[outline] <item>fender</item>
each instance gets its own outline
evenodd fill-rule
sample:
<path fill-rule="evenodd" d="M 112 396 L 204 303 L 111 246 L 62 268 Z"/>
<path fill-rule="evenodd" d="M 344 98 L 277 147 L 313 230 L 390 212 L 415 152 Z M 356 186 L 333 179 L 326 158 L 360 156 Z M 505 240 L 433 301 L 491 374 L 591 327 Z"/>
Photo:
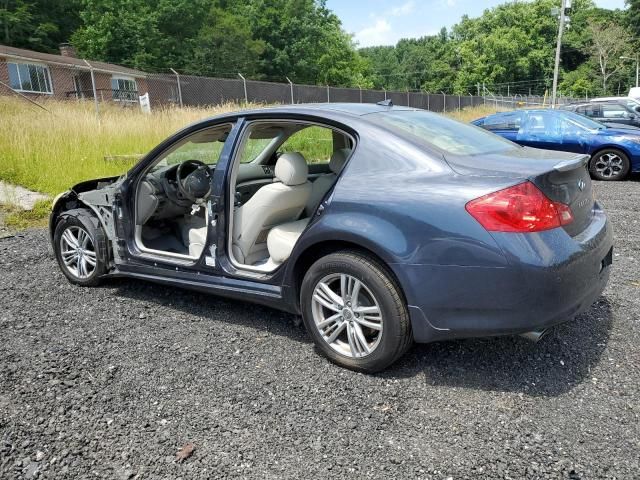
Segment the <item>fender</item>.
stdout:
<path fill-rule="evenodd" d="M 118 177 L 116 176 L 86 181 L 74 185 L 71 189 L 56 196 L 52 203 L 52 209 L 49 220 L 49 233 L 52 241 L 56 225 L 61 212 L 77 208 L 83 206 L 93 211 L 107 235 L 108 241 L 113 241 L 115 237 L 115 231 L 113 223 L 113 214 L 112 210 L 115 193 L 126 176 Z"/>
<path fill-rule="evenodd" d="M 603 150 L 609 149 L 613 149 L 621 151 L 626 154 L 631 163 L 633 155 L 628 151 L 628 149 L 624 146 L 612 144 L 602 144 L 604 145 L 599 145 L 592 150 L 589 154 L 591 158 Z"/>
<path fill-rule="evenodd" d="M 102 261 L 110 268 L 113 267 L 111 260 L 112 260 L 110 244 L 104 233 L 103 229 L 100 228 L 100 223 L 99 219 L 89 213 L 83 208 L 76 208 L 74 209 L 64 211 L 61 215 L 62 218 L 69 217 L 74 217 L 83 224 L 86 230 L 93 233 L 94 237 L 94 242 L 97 256 Z"/>

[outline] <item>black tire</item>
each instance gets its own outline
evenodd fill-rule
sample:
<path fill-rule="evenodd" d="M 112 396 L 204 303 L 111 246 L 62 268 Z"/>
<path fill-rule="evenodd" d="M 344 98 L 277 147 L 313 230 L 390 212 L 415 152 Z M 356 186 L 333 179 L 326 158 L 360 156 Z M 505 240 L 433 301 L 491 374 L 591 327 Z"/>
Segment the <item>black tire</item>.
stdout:
<path fill-rule="evenodd" d="M 55 228 L 53 239 L 53 250 L 60 269 L 71 283 L 83 286 L 95 286 L 99 284 L 103 275 L 107 272 L 108 264 L 107 242 L 105 233 L 98 219 L 91 211 L 84 209 L 74 209 L 61 214 Z M 69 243 L 62 238 L 67 230 L 77 233 L 81 230 L 86 233 L 89 239 L 83 252 L 93 251 L 95 255 L 95 266 L 89 265 L 85 275 L 79 274 L 78 262 L 69 266 L 63 259 L 63 250 Z M 94 268 L 88 272 L 90 266 Z M 88 256 L 86 252 L 82 254 Z"/>
<path fill-rule="evenodd" d="M 624 179 L 628 174 L 630 170 L 630 161 L 627 155 L 618 149 L 608 148 L 594 154 L 589 164 L 589 171 L 592 178 L 603 181 L 616 181 Z M 609 155 L 611 159 L 607 159 Z M 606 167 L 607 163 L 610 167 Z M 613 159 L 614 163 L 610 160 Z"/>
<path fill-rule="evenodd" d="M 305 326 L 321 353 L 334 363 L 352 370 L 369 373 L 374 373 L 385 369 L 401 357 L 413 343 L 413 339 L 410 320 L 402 292 L 387 269 L 376 260 L 360 252 L 344 251 L 327 255 L 316 261 L 306 273 L 301 286 L 300 302 L 303 319 Z M 314 317 L 314 302 L 313 297 L 315 288 L 322 280 L 338 274 L 345 274 L 360 281 L 372 295 L 379 306 L 382 328 L 379 334 L 372 330 L 366 330 L 380 337 L 371 353 L 361 357 L 348 356 L 337 351 L 326 341 L 317 327 Z M 351 322 L 356 322 L 355 317 Z"/>

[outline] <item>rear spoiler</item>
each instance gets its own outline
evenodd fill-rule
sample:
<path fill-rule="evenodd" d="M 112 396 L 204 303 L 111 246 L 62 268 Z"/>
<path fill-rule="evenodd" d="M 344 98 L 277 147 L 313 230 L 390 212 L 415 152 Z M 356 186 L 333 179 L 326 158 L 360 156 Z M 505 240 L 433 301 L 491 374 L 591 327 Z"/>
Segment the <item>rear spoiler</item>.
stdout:
<path fill-rule="evenodd" d="M 557 164 L 553 167 L 555 171 L 563 172 L 570 171 L 579 167 L 585 167 L 590 157 L 587 155 L 580 155 L 582 156 L 572 159 L 563 161 Z"/>

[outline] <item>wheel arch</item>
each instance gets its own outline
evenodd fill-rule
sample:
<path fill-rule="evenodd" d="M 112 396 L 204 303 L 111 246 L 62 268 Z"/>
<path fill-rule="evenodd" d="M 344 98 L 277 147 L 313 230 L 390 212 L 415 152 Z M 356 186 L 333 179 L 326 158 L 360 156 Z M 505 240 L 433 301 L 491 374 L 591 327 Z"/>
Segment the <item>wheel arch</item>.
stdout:
<path fill-rule="evenodd" d="M 632 156 L 628 150 L 623 146 L 617 145 L 605 144 L 607 145 L 601 145 L 596 148 L 590 155 L 591 155 L 590 161 L 597 155 L 603 151 L 611 149 L 620 151 L 626 155 L 630 161 Z"/>
<path fill-rule="evenodd" d="M 55 230 L 59 219 L 63 212 L 77 208 L 81 202 L 79 202 L 77 194 L 71 190 L 59 194 L 54 200 L 53 199 L 49 221 L 49 235 L 52 242 L 53 240 Z"/>
<path fill-rule="evenodd" d="M 54 199 L 49 219 L 49 231 L 50 239 L 53 240 L 54 233 L 58 222 L 62 215 L 66 212 L 79 209 L 86 210 L 92 213 L 96 218 L 106 233 L 108 239 L 113 240 L 107 219 L 105 219 L 99 208 L 88 202 L 82 200 L 78 194 L 72 190 L 62 193 Z"/>
<path fill-rule="evenodd" d="M 348 251 L 358 253 L 373 259 L 388 273 L 399 289 L 403 301 L 407 306 L 407 300 L 401 283 L 398 277 L 385 258 L 385 255 L 378 252 L 369 245 L 365 246 L 361 243 L 350 240 L 322 240 L 315 243 L 308 245 L 301 251 L 297 255 L 291 268 L 289 276 L 292 296 L 291 300 L 295 302 L 296 310 L 300 312 L 300 289 L 305 274 L 314 263 L 321 258 L 327 255 L 341 251 Z"/>
<path fill-rule="evenodd" d="M 52 213 L 52 218 L 50 221 L 50 227 L 54 228 L 51 234 L 51 245 L 54 252 L 57 247 L 54 245 L 55 241 L 55 234 L 60 219 L 66 217 L 73 217 L 83 225 L 91 233 L 92 231 L 94 236 L 93 240 L 97 255 L 108 267 L 112 258 L 108 238 L 100 220 L 93 210 L 80 201 L 78 201 L 75 206 L 71 205 L 71 208 L 63 208 L 70 205 L 67 201 L 57 212 L 57 216 L 53 220 L 54 210 Z"/>

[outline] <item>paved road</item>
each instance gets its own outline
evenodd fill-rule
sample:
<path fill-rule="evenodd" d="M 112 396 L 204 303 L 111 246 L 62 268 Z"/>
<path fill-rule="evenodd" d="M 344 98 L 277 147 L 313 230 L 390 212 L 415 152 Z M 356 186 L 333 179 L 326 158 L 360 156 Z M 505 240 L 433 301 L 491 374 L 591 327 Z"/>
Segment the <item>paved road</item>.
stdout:
<path fill-rule="evenodd" d="M 291 478 L 556 478 L 560 479 L 639 478 L 640 442 L 640 182 L 636 180 L 617 184 L 597 184 L 597 191 L 614 224 L 616 233 L 615 264 L 609 288 L 597 304 L 576 320 L 555 329 L 538 345 L 512 337 L 447 342 L 415 347 L 391 370 L 373 377 L 336 368 L 317 355 L 297 318 L 268 309 L 148 284 L 116 280 L 94 290 L 68 285 L 47 253 L 46 233 L 32 230 L 22 236 L 0 240 L 0 478 Z M 192 457 L 176 463 L 176 451 L 188 443 L 196 445 Z"/>

